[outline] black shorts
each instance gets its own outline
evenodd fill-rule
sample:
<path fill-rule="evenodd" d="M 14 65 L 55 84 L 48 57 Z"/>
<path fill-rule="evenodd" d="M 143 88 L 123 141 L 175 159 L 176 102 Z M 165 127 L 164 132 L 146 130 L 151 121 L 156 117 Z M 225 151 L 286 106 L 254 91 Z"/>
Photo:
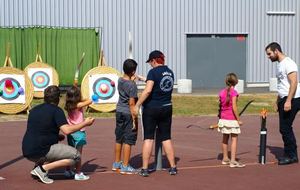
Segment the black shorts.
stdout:
<path fill-rule="evenodd" d="M 171 135 L 172 115 L 172 105 L 168 106 L 166 106 L 155 108 L 144 108 L 142 117 L 143 121 L 144 135 L 144 139 L 154 139 L 155 132 L 157 127 L 157 134 L 161 141 L 163 141 L 171 139 Z"/>
<path fill-rule="evenodd" d="M 134 131 L 132 130 L 133 126 L 133 122 L 131 114 L 121 113 L 123 112 L 116 112 L 116 128 L 115 130 L 116 142 L 120 144 L 124 144 L 135 145 L 137 138 L 137 132 L 135 129 Z"/>

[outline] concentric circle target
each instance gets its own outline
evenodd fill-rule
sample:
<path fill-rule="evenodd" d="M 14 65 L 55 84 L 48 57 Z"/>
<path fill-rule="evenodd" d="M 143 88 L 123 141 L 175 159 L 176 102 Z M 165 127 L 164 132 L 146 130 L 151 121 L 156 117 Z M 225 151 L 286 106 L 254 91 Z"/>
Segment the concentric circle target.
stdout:
<path fill-rule="evenodd" d="M 31 80 L 34 86 L 34 87 L 39 88 L 45 88 L 49 85 L 50 79 L 49 75 L 45 72 L 43 71 L 39 71 L 37 72 L 36 72 L 32 75 Z"/>
<path fill-rule="evenodd" d="M 109 99 L 113 97 L 116 91 L 116 90 L 115 86 L 112 86 L 112 80 L 106 77 L 101 77 L 94 82 L 93 87 L 93 92 L 99 96 L 99 99 L 105 100 Z"/>
<path fill-rule="evenodd" d="M 0 82 L 0 87 L 3 91 L 1 97 L 6 100 L 13 100 L 18 98 L 19 96 L 19 91 L 18 91 L 21 87 L 19 82 L 13 78 L 3 78 Z M 6 80 L 10 80 L 12 83 L 12 87 L 13 88 L 9 89 L 5 87 L 5 82 Z"/>

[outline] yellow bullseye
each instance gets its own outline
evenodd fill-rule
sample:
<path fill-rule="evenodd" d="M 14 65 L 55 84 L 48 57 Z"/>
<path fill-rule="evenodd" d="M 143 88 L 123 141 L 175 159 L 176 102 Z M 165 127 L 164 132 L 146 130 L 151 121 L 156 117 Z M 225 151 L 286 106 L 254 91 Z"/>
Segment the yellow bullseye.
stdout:
<path fill-rule="evenodd" d="M 101 84 L 100 88 L 101 90 L 101 92 L 106 93 L 108 90 L 108 88 L 106 84 Z"/>
<path fill-rule="evenodd" d="M 43 78 L 42 77 L 38 77 L 37 80 L 39 83 L 43 82 Z"/>
<path fill-rule="evenodd" d="M 6 87 L 6 91 L 9 93 L 11 93 L 13 90 L 13 88 L 11 87 L 7 88 Z"/>

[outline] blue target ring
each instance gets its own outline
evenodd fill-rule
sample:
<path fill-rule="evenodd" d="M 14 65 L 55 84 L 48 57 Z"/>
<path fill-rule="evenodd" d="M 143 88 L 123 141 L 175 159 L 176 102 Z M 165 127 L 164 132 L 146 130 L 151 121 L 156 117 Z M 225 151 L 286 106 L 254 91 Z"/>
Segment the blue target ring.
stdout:
<path fill-rule="evenodd" d="M 21 88 L 21 85 L 20 84 L 16 79 L 12 78 L 3 78 L 0 82 L 0 88 L 2 89 L 2 93 L 1 97 L 6 100 L 13 100 L 18 98 L 20 94 L 19 93 L 19 88 Z M 5 86 L 5 82 L 6 80 L 10 80 L 12 81 L 12 85 L 13 87 L 12 91 L 8 90 Z"/>
<path fill-rule="evenodd" d="M 31 80 L 34 86 L 34 87 L 42 89 L 42 88 L 46 88 L 49 84 L 50 82 L 50 78 L 48 74 L 46 72 L 42 71 L 38 71 L 36 72 L 32 75 Z"/>
<path fill-rule="evenodd" d="M 113 97 L 116 91 L 116 87 L 111 85 L 112 80 L 106 77 L 101 77 L 96 80 L 93 85 L 93 93 L 98 95 L 100 100 L 107 100 Z"/>

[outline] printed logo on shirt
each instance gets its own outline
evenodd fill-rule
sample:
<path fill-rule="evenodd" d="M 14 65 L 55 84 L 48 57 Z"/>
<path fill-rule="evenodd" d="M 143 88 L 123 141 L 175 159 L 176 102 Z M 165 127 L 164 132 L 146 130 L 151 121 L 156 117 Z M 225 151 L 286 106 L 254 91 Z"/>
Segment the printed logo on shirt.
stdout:
<path fill-rule="evenodd" d="M 279 71 L 277 74 L 277 79 L 280 80 L 280 79 L 283 80 L 284 78 L 283 72 Z"/>
<path fill-rule="evenodd" d="M 172 77 L 167 75 L 165 75 L 162 79 L 160 83 L 160 89 L 165 92 L 168 92 L 172 90 L 173 88 L 173 86 L 174 82 Z"/>

